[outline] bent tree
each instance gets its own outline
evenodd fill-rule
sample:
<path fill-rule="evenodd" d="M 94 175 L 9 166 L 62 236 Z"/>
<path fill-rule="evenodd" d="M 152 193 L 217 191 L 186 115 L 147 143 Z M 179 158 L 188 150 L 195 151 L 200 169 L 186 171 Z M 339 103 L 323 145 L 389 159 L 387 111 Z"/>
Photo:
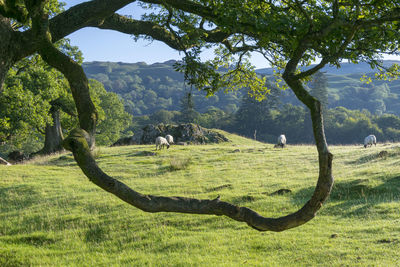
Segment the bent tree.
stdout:
<path fill-rule="evenodd" d="M 328 197 L 333 184 L 332 167 L 332 157 L 325 138 L 321 103 L 309 94 L 302 83 L 327 64 L 339 66 L 341 61 L 348 60 L 355 63 L 365 61 L 384 75 L 397 75 L 397 66 L 388 68 L 380 63 L 381 54 L 398 54 L 398 25 L 400 18 L 399 5 L 390 1 L 348 1 L 328 0 L 299 1 L 295 0 L 279 1 L 169 0 L 145 0 L 139 1 L 117 0 L 94 0 L 77 5 L 54 16 L 49 16 L 47 8 L 56 2 L 26 0 L 21 2 L 9 1 L 0 1 L 0 37 L 8 43 L 0 42 L 0 83 L 4 80 L 4 73 L 17 61 L 36 52 L 50 65 L 62 72 L 69 82 L 79 116 L 80 128 L 71 132 L 64 142 L 64 146 L 73 152 L 74 157 L 83 172 L 93 183 L 139 209 L 150 212 L 180 212 L 184 213 L 224 215 L 247 224 L 260 231 L 281 231 L 301 225 L 312 219 Z M 166 197 L 141 194 L 106 174 L 99 168 L 91 154 L 89 147 L 93 145 L 97 114 L 88 92 L 87 79 L 81 67 L 54 46 L 54 42 L 79 29 L 89 26 L 117 31 L 135 36 L 159 40 L 173 48 L 185 52 L 184 62 L 176 68 L 184 72 L 188 81 L 201 87 L 210 94 L 222 87 L 228 89 L 238 86 L 249 85 L 255 96 L 261 97 L 268 91 L 261 85 L 264 81 L 255 75 L 246 58 L 249 52 L 260 52 L 267 62 L 277 69 L 277 84 L 280 76 L 295 94 L 310 110 L 315 143 L 318 151 L 319 165 L 319 176 L 315 190 L 309 201 L 298 211 L 280 218 L 265 218 L 249 208 L 236 206 L 218 199 L 206 200 L 177 197 Z M 139 2 L 148 12 L 140 21 L 115 12 L 131 2 Z M 219 44 L 216 59 L 206 62 L 200 62 L 199 55 L 201 48 Z M 14 20 L 26 26 L 23 32 L 12 27 Z M 215 71 L 216 67 L 225 67 L 225 73 Z M 320 63 L 311 65 L 318 58 Z"/>

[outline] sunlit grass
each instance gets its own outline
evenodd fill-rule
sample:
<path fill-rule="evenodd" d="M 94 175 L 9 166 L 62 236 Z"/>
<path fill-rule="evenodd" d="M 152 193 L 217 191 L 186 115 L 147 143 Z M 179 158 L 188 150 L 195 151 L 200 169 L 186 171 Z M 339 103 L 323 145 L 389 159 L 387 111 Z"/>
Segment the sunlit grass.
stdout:
<path fill-rule="evenodd" d="M 180 266 L 400 266 L 400 151 L 399 144 L 379 144 L 368 149 L 357 146 L 333 146 L 335 184 L 331 197 L 314 219 L 303 226 L 279 233 L 255 231 L 244 224 L 225 217 L 168 213 L 147 213 L 132 207 L 92 184 L 82 173 L 75 163 L 72 155 L 68 152 L 36 159 L 23 165 L 0 166 L 0 266 Z M 317 151 L 314 146 L 288 146 L 284 149 L 273 148 L 272 144 L 261 143 L 229 134 L 231 142 L 215 145 L 173 146 L 169 150 L 155 151 L 153 146 L 101 147 L 96 154 L 98 164 L 104 171 L 142 193 L 169 196 L 180 196 L 200 198 L 214 198 L 219 195 L 222 200 L 254 209 L 264 216 L 275 217 L 285 215 L 300 208 L 312 194 L 318 175 Z M 280 189 L 288 189 L 292 191 L 281 195 L 273 193 Z M 389 153 L 384 156 L 378 156 L 383 149 Z"/>

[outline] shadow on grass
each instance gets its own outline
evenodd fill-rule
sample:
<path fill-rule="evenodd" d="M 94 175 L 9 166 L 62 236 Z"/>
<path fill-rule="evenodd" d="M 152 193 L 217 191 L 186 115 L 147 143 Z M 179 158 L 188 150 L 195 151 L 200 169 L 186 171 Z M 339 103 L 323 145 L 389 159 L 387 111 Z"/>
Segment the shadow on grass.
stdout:
<path fill-rule="evenodd" d="M 130 152 L 121 153 L 117 154 L 109 154 L 103 155 L 103 153 L 99 150 L 98 152 L 97 150 L 95 157 L 97 162 L 101 162 L 109 158 L 120 157 L 139 157 L 156 156 L 157 154 L 156 152 L 148 151 L 139 151 L 134 153 Z M 47 161 L 38 163 L 40 165 L 54 165 L 62 167 L 74 165 L 76 165 L 76 162 L 73 157 L 72 154 L 67 154 Z"/>
<path fill-rule="evenodd" d="M 17 235 L 10 237 L 2 238 L 1 241 L 12 244 L 23 244 L 35 246 L 37 247 L 49 245 L 53 244 L 57 242 L 57 239 L 48 236 L 47 234 L 43 233 L 30 233 L 32 234 Z"/>
<path fill-rule="evenodd" d="M 23 185 L 17 185 L 6 187 L 0 187 L 0 212 L 4 212 L 20 210 L 24 209 L 31 206 L 37 202 L 39 198 L 39 194 L 30 186 L 21 184 Z"/>
<path fill-rule="evenodd" d="M 42 163 L 42 165 L 55 165 L 61 167 L 69 166 L 74 165 L 76 165 L 76 162 L 73 157 L 72 154 L 70 155 L 64 155 L 57 158 L 52 159 L 46 162 L 47 163 Z"/>
<path fill-rule="evenodd" d="M 397 147 L 396 149 L 388 150 L 382 150 L 382 151 L 367 155 L 361 157 L 355 160 L 346 162 L 348 164 L 353 164 L 357 165 L 359 164 L 363 164 L 374 161 L 375 160 L 385 160 L 386 158 L 393 157 L 397 157 L 400 155 L 400 151 Z"/>
<path fill-rule="evenodd" d="M 106 232 L 102 226 L 97 224 L 91 225 L 93 224 L 90 224 L 85 234 L 85 241 L 88 243 L 99 243 L 105 240 L 106 238 Z"/>
<path fill-rule="evenodd" d="M 233 197 L 230 201 L 231 203 L 235 205 L 245 205 L 243 204 L 253 202 L 257 199 L 256 198 L 250 195 L 241 195 L 243 196 Z"/>
<path fill-rule="evenodd" d="M 231 184 L 226 184 L 219 186 L 206 189 L 205 188 L 205 192 L 212 192 L 219 191 L 225 189 L 232 189 L 233 187 L 233 185 Z"/>
<path fill-rule="evenodd" d="M 329 198 L 328 201 L 331 205 L 326 205 L 322 208 L 322 212 L 327 214 L 345 217 L 364 216 L 371 215 L 371 208 L 381 203 L 385 203 L 400 200 L 400 176 L 394 176 L 391 178 L 387 179 L 381 184 L 377 186 L 370 186 L 370 179 L 360 179 L 335 183 Z M 310 187 L 298 191 L 293 195 L 292 202 L 298 204 L 305 201 L 310 198 L 314 191 L 315 187 Z M 389 208 L 386 212 L 392 212 Z M 384 214 L 385 210 L 379 213 Z"/>
<path fill-rule="evenodd" d="M 186 231 L 197 232 L 202 232 L 202 233 L 214 230 L 229 229 L 231 230 L 237 228 L 243 227 L 243 225 L 234 223 L 236 222 L 226 223 L 227 219 L 223 217 L 212 215 L 199 215 L 187 214 L 185 215 L 181 215 L 178 220 L 174 215 L 170 216 L 166 216 L 159 219 L 158 223 L 164 226 L 169 227 L 181 230 L 174 232 L 174 236 L 188 236 Z M 224 223 L 220 224 L 222 220 Z"/>
<path fill-rule="evenodd" d="M 139 151 L 133 154 L 131 153 L 128 153 L 130 154 L 126 157 L 136 157 L 140 156 L 138 157 L 143 156 L 156 156 L 157 154 L 157 152 L 149 151 Z"/>

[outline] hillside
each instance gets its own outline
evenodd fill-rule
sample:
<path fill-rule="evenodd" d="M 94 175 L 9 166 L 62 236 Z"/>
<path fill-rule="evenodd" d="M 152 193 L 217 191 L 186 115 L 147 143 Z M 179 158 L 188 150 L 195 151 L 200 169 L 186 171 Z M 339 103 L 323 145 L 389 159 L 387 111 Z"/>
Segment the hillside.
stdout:
<path fill-rule="evenodd" d="M 23 165 L 0 166 L 0 266 L 235 266 L 239 265 L 256 266 L 399 266 L 400 215 L 399 144 L 379 144 L 371 149 L 364 149 L 359 146 L 333 146 L 335 183 L 331 197 L 314 219 L 303 226 L 279 233 L 257 231 L 240 222 L 233 221 L 226 217 L 169 213 L 147 213 L 132 207 L 94 185 L 79 170 L 70 153 L 38 159 Z M 264 216 L 275 217 L 285 215 L 298 209 L 308 200 L 314 188 L 318 170 L 315 146 L 294 146 L 289 144 L 286 149 L 274 149 L 272 144 L 266 144 L 225 133 L 232 142 L 214 145 L 176 146 L 153 154 L 154 146 L 147 145 L 106 148 L 102 146 L 96 153 L 98 163 L 106 172 L 142 193 L 169 196 L 182 196 L 206 199 L 220 196 L 222 200 L 254 209 Z M 291 189 L 289 193 L 281 195 L 271 194 L 280 189 Z M 387 150 L 389 155 L 381 159 L 378 155 L 381 150 Z"/>
<path fill-rule="evenodd" d="M 135 115 L 151 114 L 160 109 L 173 110 L 180 110 L 180 99 L 191 89 L 183 84 L 183 75 L 173 70 L 174 60 L 148 65 L 143 62 L 136 63 L 94 62 L 85 62 L 83 67 L 89 78 L 97 79 L 104 84 L 106 89 L 119 94 L 124 100 L 128 112 Z M 327 67 L 323 69 L 328 80 L 328 90 L 329 108 L 343 106 L 349 109 L 366 109 L 375 114 L 389 113 L 400 115 L 400 81 L 374 81 L 370 84 L 361 83 L 360 77 L 371 72 L 367 64 L 355 64 L 344 63 L 341 68 Z M 212 97 L 206 98 L 204 93 L 193 88 L 193 97 L 196 109 L 200 112 L 205 112 L 214 106 L 228 113 L 237 111 L 243 94 L 243 90 L 226 94 L 221 91 Z M 300 104 L 291 91 L 287 90 L 281 93 L 281 100 L 285 103 Z M 262 74 L 269 74 L 272 69 L 261 69 L 257 71 Z M 386 61 L 387 65 L 395 61 Z"/>
<path fill-rule="evenodd" d="M 161 109 L 172 110 L 179 110 L 180 102 L 185 93 L 191 91 L 190 87 L 185 87 L 183 80 L 183 75 L 172 68 L 175 61 L 171 60 L 163 63 L 157 63 L 149 65 L 143 62 L 135 63 L 131 64 L 127 63 L 99 62 L 87 62 L 83 63 L 83 67 L 88 77 L 102 82 L 107 90 L 117 93 L 125 100 L 125 104 L 128 112 L 135 115 L 150 114 Z M 221 91 L 214 96 L 206 98 L 204 93 L 192 88 L 193 96 L 196 108 L 200 112 L 204 112 L 213 107 L 217 107 L 229 112 L 237 111 L 242 92 L 225 94 Z"/>

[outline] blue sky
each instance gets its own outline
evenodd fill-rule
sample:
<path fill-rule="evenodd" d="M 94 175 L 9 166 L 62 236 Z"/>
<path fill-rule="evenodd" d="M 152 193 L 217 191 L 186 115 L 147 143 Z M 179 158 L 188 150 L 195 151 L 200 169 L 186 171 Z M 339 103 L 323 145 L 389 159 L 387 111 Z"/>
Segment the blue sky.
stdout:
<path fill-rule="evenodd" d="M 71 40 L 71 44 L 77 46 L 83 53 L 84 61 L 100 61 L 123 62 L 131 63 L 140 62 L 146 62 L 148 65 L 156 62 L 164 62 L 173 59 L 177 60 L 181 59 L 183 55 L 159 41 L 155 41 L 151 42 L 142 40 L 135 42 L 131 36 L 113 31 L 107 30 L 100 30 L 96 28 L 84 28 L 66 37 Z M 135 4 L 130 4 L 117 12 L 124 15 L 130 15 L 138 19 L 141 14 L 140 8 Z M 269 66 L 265 59 L 259 54 L 253 54 L 251 60 L 252 64 L 257 68 L 265 68 Z M 79 3 L 84 2 L 83 0 L 66 1 L 66 9 Z M 212 51 L 206 51 L 203 58 L 208 59 L 212 58 Z M 400 58 L 391 56 L 384 59 L 394 59 L 399 60 Z"/>
<path fill-rule="evenodd" d="M 180 54 L 157 40 L 151 43 L 147 41 L 141 41 L 135 42 L 131 36 L 113 31 L 107 30 L 100 30 L 96 28 L 85 28 L 66 36 L 71 40 L 71 44 L 78 46 L 83 53 L 84 59 L 86 61 L 107 61 L 136 62 L 143 61 L 147 63 L 162 62 L 172 59 L 180 59 Z M 127 14 L 134 15 L 136 10 L 139 9 L 133 4 L 132 4 L 119 11 L 120 14 Z M 71 1 L 66 1 L 67 5 L 66 8 L 85 1 L 77 0 L 73 0 Z"/>
<path fill-rule="evenodd" d="M 71 41 L 72 45 L 78 46 L 83 53 L 84 61 L 103 61 L 122 62 L 133 63 L 142 61 L 151 64 L 157 62 L 162 62 L 173 59 L 177 60 L 183 57 L 182 53 L 177 52 L 161 42 L 157 41 L 152 42 L 141 40 L 135 42 L 131 36 L 113 31 L 107 30 L 100 30 L 96 28 L 84 28 L 67 36 Z M 136 17 L 140 16 L 140 9 L 134 4 L 130 4 L 117 12 L 121 14 L 128 14 Z M 251 62 L 258 68 L 263 68 L 268 67 L 267 62 L 258 55 L 253 55 Z M 85 1 L 79 0 L 73 0 L 71 1 L 66 1 L 66 9 Z M 203 58 L 207 59 L 212 57 L 212 51 L 206 51 Z"/>

